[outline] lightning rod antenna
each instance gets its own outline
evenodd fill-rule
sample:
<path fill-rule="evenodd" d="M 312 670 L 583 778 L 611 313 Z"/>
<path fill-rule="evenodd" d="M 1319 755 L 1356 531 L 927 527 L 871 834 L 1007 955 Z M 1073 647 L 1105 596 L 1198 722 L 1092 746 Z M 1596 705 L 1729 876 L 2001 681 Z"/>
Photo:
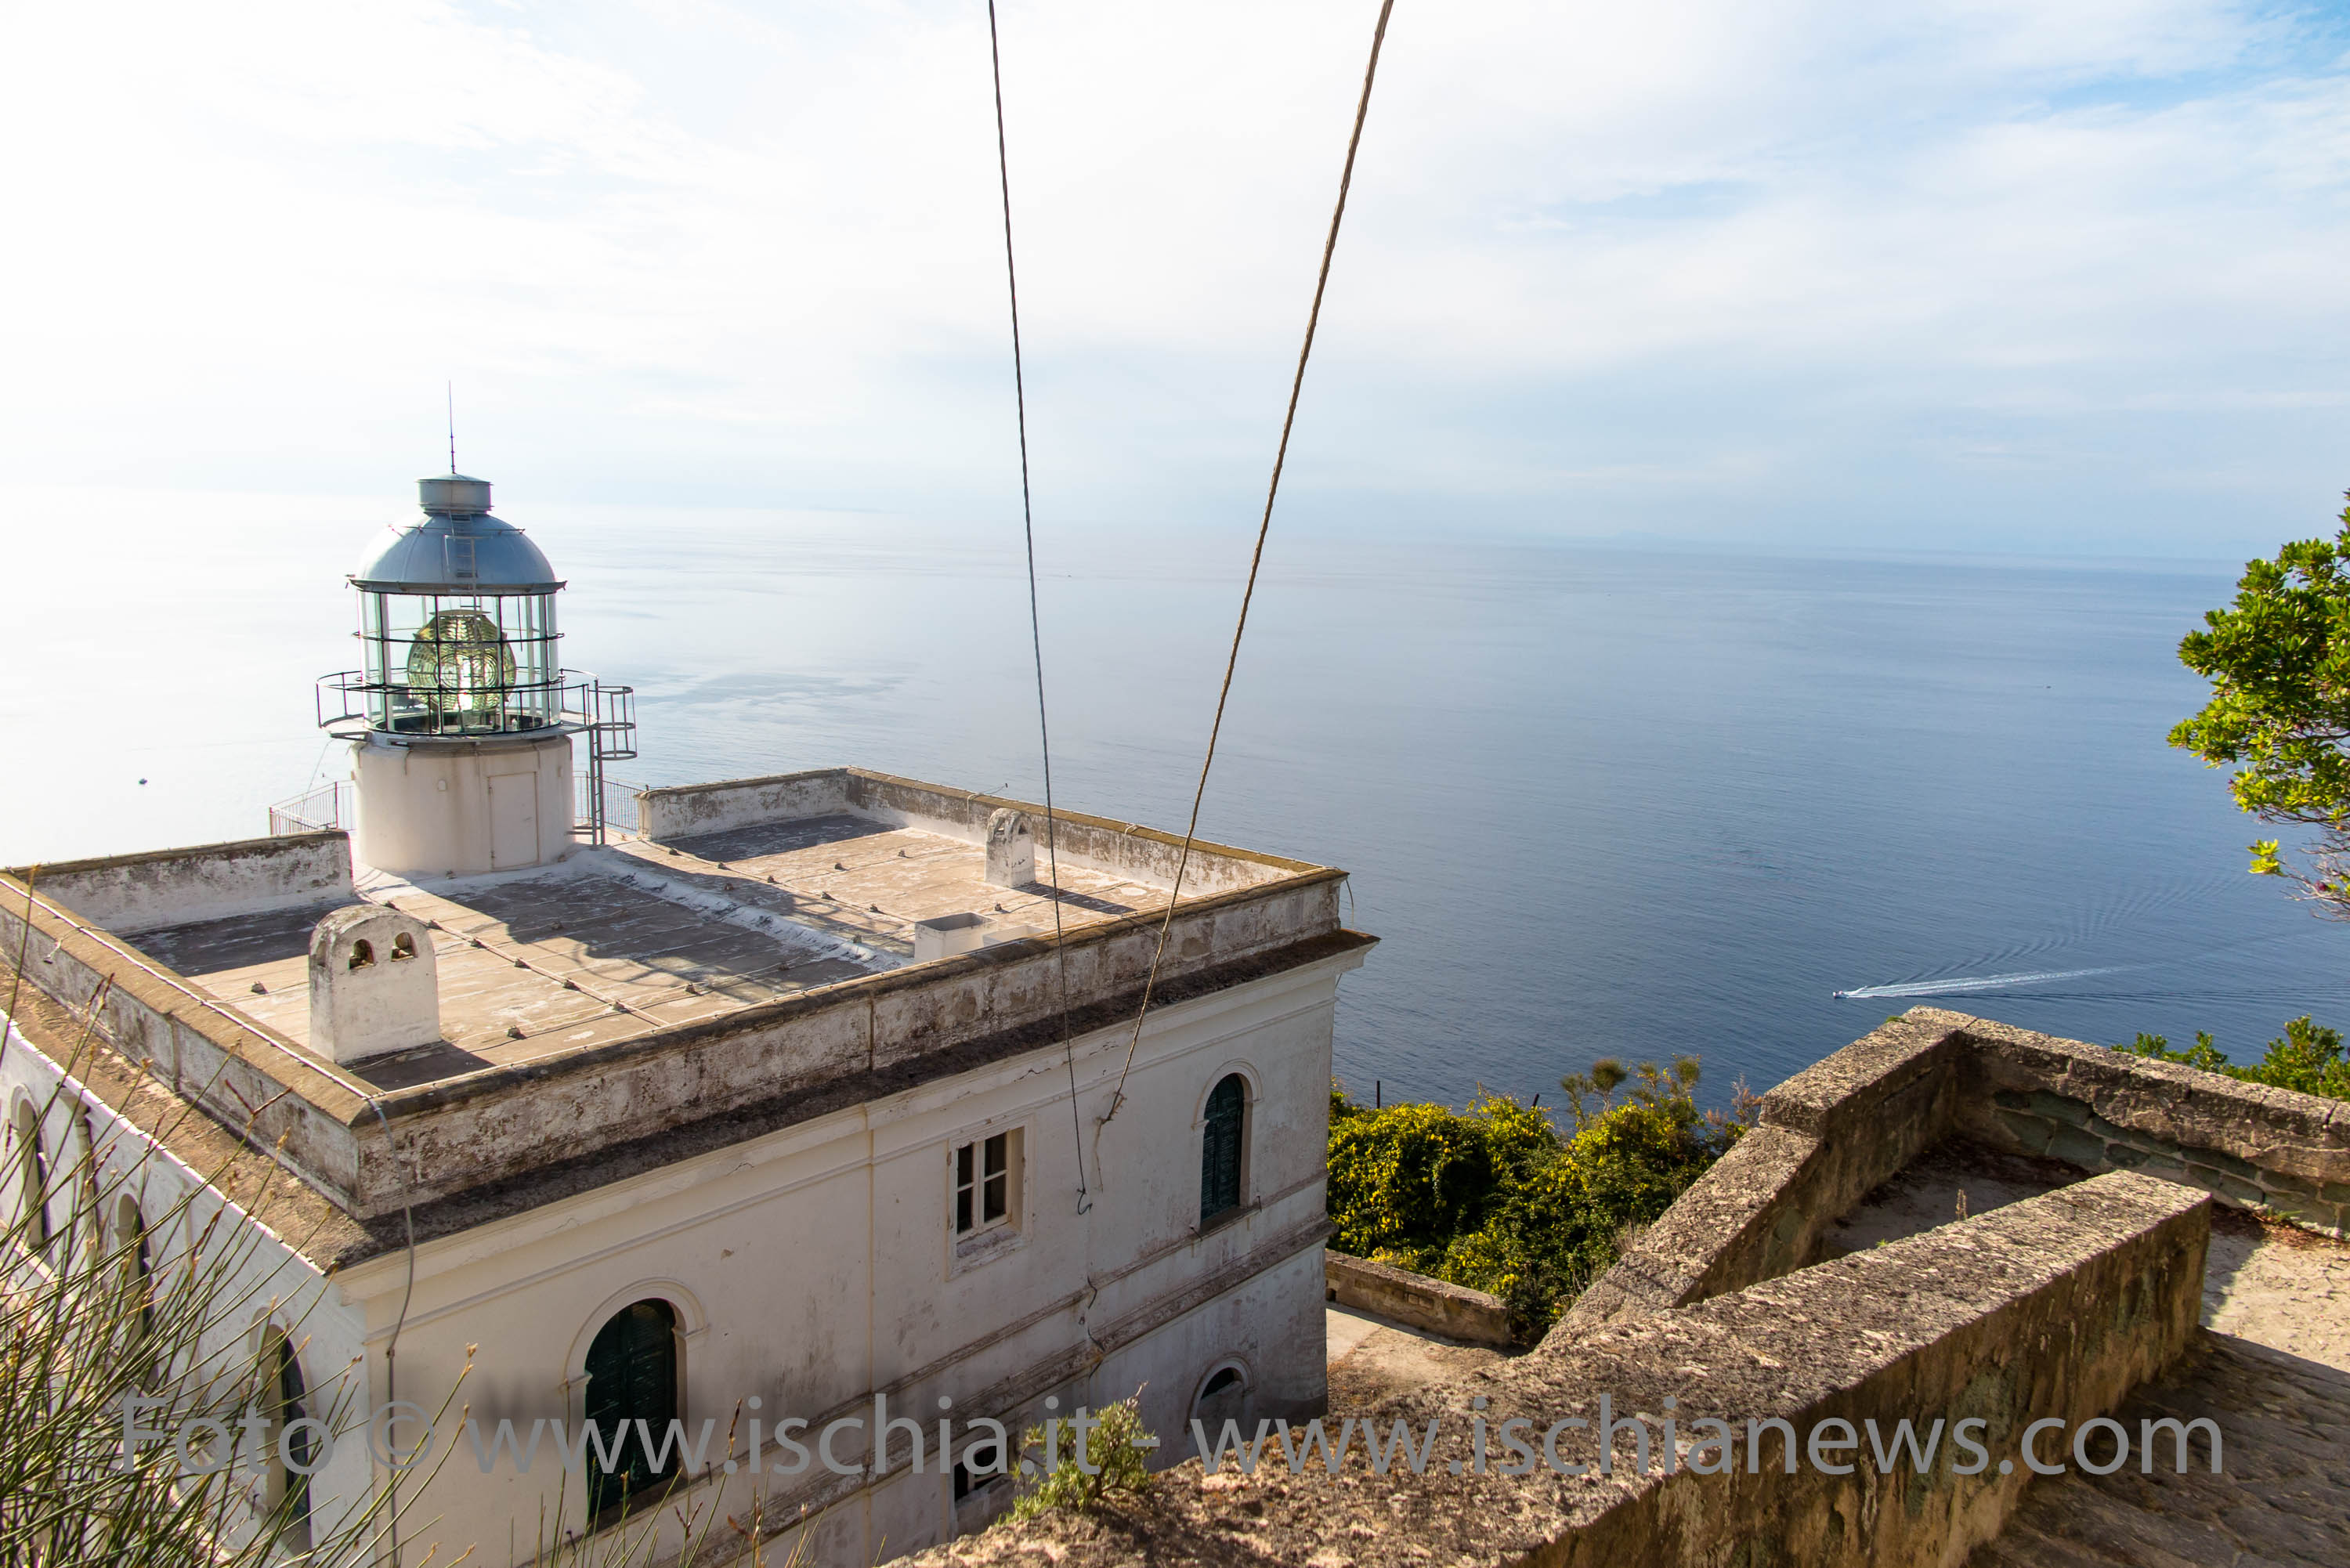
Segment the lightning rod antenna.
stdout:
<path fill-rule="evenodd" d="M 450 473 L 454 476 L 457 472 L 453 417 L 453 380 L 445 383 L 447 401 Z"/>

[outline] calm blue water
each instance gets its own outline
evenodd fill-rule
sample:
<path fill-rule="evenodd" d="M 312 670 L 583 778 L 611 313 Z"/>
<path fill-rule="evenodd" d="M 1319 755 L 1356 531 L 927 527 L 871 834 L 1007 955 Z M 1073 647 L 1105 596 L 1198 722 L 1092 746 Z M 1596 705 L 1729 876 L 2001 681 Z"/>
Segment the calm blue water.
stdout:
<path fill-rule="evenodd" d="M 2229 805 L 2221 779 L 2162 743 L 2200 690 L 2171 654 L 2178 634 L 2230 589 L 2230 569 L 1658 555 L 1444 535 L 1424 544 L 1276 536 L 1206 805 L 1203 835 L 1349 868 L 1356 923 L 1385 939 L 1343 992 L 1337 1065 L 1353 1088 L 1461 1101 L 1480 1085 L 1529 1095 L 1597 1057 L 1701 1054 L 1714 1096 L 1738 1074 L 1762 1087 L 1920 1000 L 2095 1041 L 2211 1029 L 2241 1058 L 2299 1012 L 2350 1023 L 2345 932 L 2241 872 L 2253 826 Z M 643 783 L 683 782 L 848 762 L 985 789 L 1036 793 L 1036 737 L 1016 534 L 926 530 L 872 517 L 535 511 L 510 496 L 500 511 L 532 528 L 567 576 L 568 659 L 639 687 Z M 120 512 L 108 533 L 65 527 L 46 546 L 59 580 L 103 583 L 119 613 L 94 618 L 88 599 L 16 606 L 0 622 L 0 722 L 18 742 L 0 788 L 0 853 L 11 861 L 246 836 L 319 764 L 307 680 L 345 662 L 349 613 L 338 580 L 366 538 L 351 503 L 229 506 L 203 524 Z M 1245 562 L 1244 541 L 1045 536 L 1043 595 L 1059 801 L 1072 808 L 1181 828 Z M 1910 993 L 1835 1002 L 1831 992 L 1875 985 Z"/>

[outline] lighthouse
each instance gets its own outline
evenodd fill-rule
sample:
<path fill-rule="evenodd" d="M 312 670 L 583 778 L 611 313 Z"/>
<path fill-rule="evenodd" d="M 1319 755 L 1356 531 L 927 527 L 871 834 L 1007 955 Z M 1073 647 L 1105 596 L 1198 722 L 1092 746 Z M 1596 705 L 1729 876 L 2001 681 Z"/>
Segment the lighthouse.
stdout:
<path fill-rule="evenodd" d="M 974 1461 L 1060 1411 L 1136 1398 L 1149 1430 L 1303 1418 L 1326 1406 L 1326 1124 L 1337 988 L 1376 940 L 1342 927 L 1344 871 L 1058 808 L 1039 857 L 1044 805 L 846 765 L 629 789 L 602 774 L 632 740 L 631 693 L 564 666 L 563 580 L 534 538 L 493 514 L 490 484 L 455 472 L 421 481 L 421 513 L 383 535 L 348 577 L 359 649 L 317 686 L 353 775 L 272 806 L 270 836 L 0 871 L 0 950 L 24 970 L 0 1062 L 0 1216 L 52 1224 L 52 1258 L 93 1234 L 135 1263 L 151 1238 L 160 1279 L 192 1247 L 180 1216 L 202 1214 L 208 1297 L 242 1332 L 192 1371 L 191 1399 L 245 1366 L 281 1434 L 316 1412 L 404 1410 L 395 1441 L 259 1445 L 210 1517 L 220 1540 L 308 1540 L 317 1561 L 372 1538 L 380 1500 L 399 1487 L 410 1561 L 456 1559 L 525 1528 L 654 1560 L 686 1553 L 704 1521 L 767 1519 L 775 1559 L 851 1568 L 981 1528 L 1014 1505 L 1014 1480 Z M 457 1391 L 476 1365 L 570 1430 L 598 1422 L 597 1468 L 411 1467 L 415 1454 L 464 1446 Z M 826 1428 L 817 1474 L 653 1443 L 750 1388 L 784 1389 Z M 910 1466 L 893 1411 L 951 1414 L 961 1459 Z M 824 1326 L 811 1342 L 767 1332 L 777 1322 Z"/>
<path fill-rule="evenodd" d="M 634 754 L 631 693 L 562 666 L 556 599 L 566 585 L 525 531 L 493 514 L 490 482 L 452 472 L 419 481 L 421 515 L 371 552 L 348 580 L 357 595 L 360 666 L 320 680 L 320 725 L 351 745 L 357 811 L 352 858 L 360 865 L 412 877 L 462 876 L 547 866 L 603 836 L 602 763 Z M 585 778 L 576 778 L 574 742 L 586 737 Z"/>

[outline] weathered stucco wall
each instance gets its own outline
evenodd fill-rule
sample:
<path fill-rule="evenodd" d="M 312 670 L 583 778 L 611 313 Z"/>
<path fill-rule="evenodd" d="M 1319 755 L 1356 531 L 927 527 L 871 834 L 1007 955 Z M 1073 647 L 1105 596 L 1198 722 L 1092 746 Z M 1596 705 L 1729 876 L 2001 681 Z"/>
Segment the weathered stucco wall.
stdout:
<path fill-rule="evenodd" d="M 25 980 L 68 1011 L 86 1017 L 94 1002 L 97 1033 L 121 1056 L 209 1114 L 224 1127 L 353 1212 L 363 1212 L 361 1195 L 373 1189 L 397 1191 L 398 1177 L 386 1168 L 384 1140 L 370 1120 L 359 1131 L 368 1103 L 357 1081 L 317 1060 L 283 1035 L 222 1005 L 192 982 L 8 877 L 0 876 L 0 950 L 13 962 L 22 954 Z"/>
<path fill-rule="evenodd" d="M 877 1394 L 931 1430 L 943 1396 L 962 1422 L 984 1416 L 1017 1428 L 1041 1421 L 1046 1397 L 1065 1411 L 1141 1394 L 1154 1427 L 1179 1429 L 1201 1385 L 1221 1366 L 1243 1368 L 1254 1413 L 1302 1416 L 1326 1400 L 1321 1254 L 1332 1014 L 1340 977 L 1363 957 L 1360 950 L 1154 1009 L 1131 1064 L 1124 1031 L 1080 1034 L 1066 1055 L 1055 1032 L 1023 1052 L 830 1108 L 827 1114 L 601 1182 L 419 1245 L 412 1294 L 406 1257 L 394 1251 L 340 1272 L 337 1280 L 369 1312 L 370 1365 L 380 1378 L 385 1335 L 405 1314 L 396 1366 L 403 1395 L 432 1407 L 471 1363 L 459 1407 L 438 1417 L 442 1441 L 461 1457 L 419 1482 L 405 1560 L 446 1563 L 474 1542 L 503 1549 L 508 1519 L 580 1521 L 579 1483 L 553 1466 L 482 1472 L 459 1430 L 463 1417 L 577 1417 L 586 1350 L 608 1314 L 648 1296 L 675 1304 L 686 1329 L 681 1383 L 687 1422 L 718 1421 L 706 1468 L 681 1501 L 746 1521 L 764 1489 L 771 1564 L 791 1560 L 801 1508 L 817 1512 L 803 1568 L 856 1568 L 951 1534 L 959 1519 L 950 1479 L 935 1466 L 911 1475 L 901 1434 L 889 1476 L 755 1472 L 740 1400 L 761 1397 L 766 1419 L 869 1417 Z M 1000 1132 L 1018 1136 L 1013 1233 L 971 1246 L 953 1231 L 953 1148 Z M 1235 1071 L 1249 1082 L 1241 1209 L 1202 1227 L 1196 1178 L 1210 1090 Z M 846 1431 L 837 1452 L 867 1462 L 873 1432 Z M 666 1511 L 658 1549 L 629 1560 L 658 1563 L 681 1532 Z M 1087 1159 L 1085 1212 L 1077 1212 L 1080 1153 Z"/>
<path fill-rule="evenodd" d="M 660 842 L 771 822 L 835 815 L 847 811 L 847 770 L 831 769 L 647 790 L 638 794 L 639 829 L 646 837 Z"/>
<path fill-rule="evenodd" d="M 1372 1314 L 1451 1338 L 1504 1347 L 1513 1345 L 1506 1306 L 1498 1297 L 1372 1261 L 1334 1251 L 1325 1254 L 1326 1299 L 1343 1306 Z"/>
<path fill-rule="evenodd" d="M 322 1206 L 262 1160 L 245 1157 L 220 1135 L 188 1137 L 188 1114 L 151 1087 L 142 1096 L 116 1061 L 90 1049 L 76 1020 L 27 990 L 15 996 L 20 1017 L 0 1016 L 0 1125 L 5 1125 L 12 1167 L 19 1116 L 38 1126 L 53 1183 L 48 1210 L 52 1236 L 88 1239 L 102 1231 L 109 1251 L 124 1244 L 124 1205 L 135 1206 L 156 1281 L 192 1276 L 206 1283 L 214 1309 L 192 1330 L 185 1322 L 164 1332 L 195 1383 L 210 1376 L 223 1389 L 248 1386 L 265 1321 L 286 1332 L 302 1370 L 307 1408 L 344 1428 L 364 1407 L 365 1387 L 349 1372 L 360 1363 L 363 1324 L 300 1252 Z M 311 1483 L 314 1517 L 326 1528 L 370 1500 L 370 1466 L 362 1443 L 338 1443 Z M 219 1524 L 231 1542 L 244 1540 L 254 1522 L 232 1501 Z M 13 1220 L 26 1199 L 22 1182 L 0 1183 L 0 1203 Z M 240 1460 L 240 1480 L 260 1483 L 259 1467 Z"/>
<path fill-rule="evenodd" d="M 2116 1173 L 1696 1305 L 1582 1332 L 1559 1330 L 1536 1352 L 1465 1382 L 1412 1390 L 1366 1413 L 1377 1425 L 1441 1423 L 1425 1474 L 1373 1474 L 1359 1447 L 1339 1474 L 1291 1474 L 1274 1446 L 1253 1475 L 1202 1478 L 1195 1462 L 1107 1518 L 1055 1514 L 1025 1525 L 1003 1524 L 914 1559 L 931 1565 L 1054 1562 L 1064 1568 L 1093 1564 L 1245 1560 L 1400 1567 L 1435 1562 L 1537 1562 L 1555 1565 L 1806 1563 L 1806 1568 L 1957 1563 L 1999 1531 L 2031 1476 L 2018 1459 L 2024 1428 L 2042 1418 L 2076 1424 L 2105 1413 L 2177 1358 L 2196 1329 L 2210 1219 L 2205 1195 L 2131 1173 Z M 1629 1433 L 1618 1438 L 1613 1475 L 1596 1474 L 1597 1446 L 1586 1428 L 1562 1433 L 1557 1456 L 1594 1473 L 1502 1476 L 1501 1424 L 1523 1417 L 1532 1448 L 1563 1417 L 1598 1423 L 1603 1396 L 1614 1417 L 1638 1417 L 1661 1457 L 1666 1412 L 1687 1441 L 1707 1417 L 1731 1424 L 1739 1462 L 1726 1473 L 1635 1473 Z M 1955 1422 L 1976 1417 L 1987 1462 L 1970 1476 L 1948 1436 L 1925 1470 L 1871 1462 L 1865 1424 Z M 1832 1419 L 1851 1425 L 1853 1473 L 1838 1476 L 1805 1459 L 1793 1476 L 1779 1468 L 1779 1438 L 1766 1435 L 1759 1474 L 1743 1466 L 1745 1422 L 1776 1418 L 1804 1434 Z M 1482 1415 L 1487 1429 L 1488 1474 L 1478 1474 L 1471 1419 Z M 2045 1432 L 2034 1450 L 2043 1460 L 2065 1458 Z"/>
<path fill-rule="evenodd" d="M 11 869 L 6 874 L 21 882 L 35 872 L 37 888 L 88 922 L 111 931 L 124 932 L 354 898 L 348 836 L 331 831 L 231 842 Z"/>
<path fill-rule="evenodd" d="M 1045 815 L 1040 804 L 947 790 L 916 781 L 847 769 L 847 789 L 851 810 L 883 821 L 983 843 L 991 816 L 997 809 L 1011 808 L 1029 814 L 1037 832 L 1040 875 L 1045 863 Z M 1183 846 L 1180 835 L 1063 810 L 1055 812 L 1054 825 L 1058 854 L 1071 863 L 1162 888 L 1172 886 Z M 1210 894 L 1261 885 L 1319 868 L 1309 864 L 1196 840 L 1183 867 L 1186 896 Z"/>

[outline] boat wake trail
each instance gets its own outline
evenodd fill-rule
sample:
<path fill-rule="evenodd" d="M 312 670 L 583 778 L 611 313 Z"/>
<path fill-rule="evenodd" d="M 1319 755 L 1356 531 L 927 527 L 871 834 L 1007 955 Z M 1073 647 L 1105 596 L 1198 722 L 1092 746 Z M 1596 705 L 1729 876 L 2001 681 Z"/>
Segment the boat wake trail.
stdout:
<path fill-rule="evenodd" d="M 2140 966 L 2125 965 L 2058 971 L 2044 971 L 1984 976 L 1959 977 L 1862 987 L 1832 992 L 1835 999 L 1911 998 L 1981 992 L 2115 973 Z"/>

